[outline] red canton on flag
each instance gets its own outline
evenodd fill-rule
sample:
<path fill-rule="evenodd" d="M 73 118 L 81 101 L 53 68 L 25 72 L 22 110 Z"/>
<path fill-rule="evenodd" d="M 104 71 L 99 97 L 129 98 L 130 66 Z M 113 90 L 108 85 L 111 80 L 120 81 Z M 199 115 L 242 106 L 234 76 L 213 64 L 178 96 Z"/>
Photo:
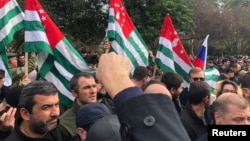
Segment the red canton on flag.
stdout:
<path fill-rule="evenodd" d="M 116 53 L 129 58 L 131 66 L 131 72 L 133 72 L 135 67 L 140 66 L 147 66 L 148 64 L 148 49 L 141 36 L 135 27 L 126 10 L 121 0 L 110 0 L 109 18 L 108 31 L 107 36 L 111 42 L 111 46 L 112 48 Z"/>
<path fill-rule="evenodd" d="M 160 38 L 157 50 L 156 59 L 156 64 L 165 72 L 172 71 L 177 73 L 183 77 L 184 79 L 184 86 L 187 86 L 189 81 L 188 73 L 192 67 L 192 64 L 189 57 L 186 52 L 183 46 L 178 34 L 175 29 L 172 23 L 172 21 L 169 14 L 167 14 L 165 18 L 163 26 L 161 31 Z"/>
<path fill-rule="evenodd" d="M 38 62 L 39 72 L 42 78 L 55 84 L 58 89 L 60 93 L 60 102 L 69 107 L 75 99 L 73 95 L 71 94 L 70 83 L 72 76 L 80 72 L 92 72 L 96 71 L 90 68 L 89 68 L 85 61 L 79 53 L 70 43 L 64 36 L 56 25 L 45 11 L 44 9 L 37 0 L 26 0 L 25 11 L 25 52 L 38 52 Z"/>

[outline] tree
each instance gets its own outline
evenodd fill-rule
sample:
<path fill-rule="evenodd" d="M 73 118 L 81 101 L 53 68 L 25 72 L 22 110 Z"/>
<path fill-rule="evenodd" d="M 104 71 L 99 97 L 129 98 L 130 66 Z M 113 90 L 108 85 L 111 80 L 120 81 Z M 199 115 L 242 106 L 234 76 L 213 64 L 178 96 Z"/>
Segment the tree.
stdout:
<path fill-rule="evenodd" d="M 197 4 L 194 9 L 196 25 L 195 32 L 195 38 L 199 39 L 202 35 L 203 38 L 206 34 L 210 34 L 209 42 L 211 46 L 217 46 L 217 49 L 221 48 L 225 48 L 224 51 L 232 55 L 245 54 L 245 48 L 249 48 L 249 30 L 247 23 L 249 23 L 250 18 L 248 14 L 244 14 L 249 12 L 249 8 L 243 1 L 239 2 L 230 1 L 225 2 L 216 0 L 211 5 L 211 1 L 201 0 L 196 0 L 195 3 Z"/>
<path fill-rule="evenodd" d="M 193 24 L 194 26 L 192 7 L 193 1 L 191 0 L 185 1 L 187 0 L 178 0 L 180 1 L 171 0 L 165 1 L 167 0 L 138 0 L 134 1 L 130 0 L 124 0 L 124 2 L 125 6 L 133 21 L 138 30 L 141 34 L 145 41 L 149 46 L 151 49 L 155 50 L 155 48 L 158 42 L 161 28 L 165 17 L 168 12 L 170 14 L 174 25 L 179 32 L 190 33 L 193 31 Z"/>

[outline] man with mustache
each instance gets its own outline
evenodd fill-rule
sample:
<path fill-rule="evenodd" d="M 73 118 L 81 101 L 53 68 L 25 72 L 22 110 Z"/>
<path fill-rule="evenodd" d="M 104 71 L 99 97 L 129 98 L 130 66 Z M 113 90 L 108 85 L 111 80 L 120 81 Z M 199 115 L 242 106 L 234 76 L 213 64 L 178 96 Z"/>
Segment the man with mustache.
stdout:
<path fill-rule="evenodd" d="M 16 123 L 15 128 L 5 141 L 31 141 L 35 140 L 37 141 L 41 140 L 46 141 L 61 141 L 62 139 L 59 131 L 57 128 L 58 122 L 58 118 L 60 113 L 59 104 L 59 100 L 58 91 L 56 87 L 50 82 L 44 81 L 34 81 L 25 86 L 22 90 L 21 94 L 19 98 L 18 109 L 17 111 L 20 116 L 17 120 L 17 125 Z"/>

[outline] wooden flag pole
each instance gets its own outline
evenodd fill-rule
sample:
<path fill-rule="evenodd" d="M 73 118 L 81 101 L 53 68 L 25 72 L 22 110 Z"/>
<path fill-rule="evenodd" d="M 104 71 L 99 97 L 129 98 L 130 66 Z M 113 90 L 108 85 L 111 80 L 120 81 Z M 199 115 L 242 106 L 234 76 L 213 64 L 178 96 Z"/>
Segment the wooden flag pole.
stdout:
<path fill-rule="evenodd" d="M 25 66 L 24 64 L 25 75 L 28 75 L 28 52 L 25 52 Z"/>
<path fill-rule="evenodd" d="M 155 63 L 153 73 L 152 77 L 155 79 L 156 72 L 157 66 Z"/>

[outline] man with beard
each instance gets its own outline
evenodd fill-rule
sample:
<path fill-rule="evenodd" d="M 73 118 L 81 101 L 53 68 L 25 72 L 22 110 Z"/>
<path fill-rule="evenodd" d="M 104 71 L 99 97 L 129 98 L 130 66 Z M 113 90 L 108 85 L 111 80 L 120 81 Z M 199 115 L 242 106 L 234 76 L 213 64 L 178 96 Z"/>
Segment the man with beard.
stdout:
<path fill-rule="evenodd" d="M 113 101 L 109 96 L 107 93 L 107 92 L 102 83 L 99 82 L 96 77 L 96 73 L 93 74 L 93 75 L 95 79 L 97 90 L 97 102 L 104 103 L 102 104 L 106 105 L 109 110 L 112 114 L 115 114 L 115 109 Z"/>
<path fill-rule="evenodd" d="M 210 87 L 206 82 L 202 81 L 195 81 L 190 83 L 189 94 L 189 100 L 187 105 L 185 109 L 180 113 L 180 117 L 182 122 L 192 141 L 193 141 L 201 136 L 206 133 L 207 133 L 207 124 L 211 124 L 212 118 L 211 112 L 207 111 L 210 104 Z"/>
<path fill-rule="evenodd" d="M 179 96 L 183 89 L 183 78 L 181 76 L 176 73 L 172 72 L 168 72 L 164 73 L 164 74 L 161 79 L 161 83 L 162 81 L 166 86 L 170 93 L 172 97 L 172 100 L 178 113 L 179 113 L 183 110 L 183 106 L 181 104 L 179 98 Z"/>
<path fill-rule="evenodd" d="M 59 104 L 59 100 L 58 91 L 56 87 L 50 82 L 44 81 L 34 81 L 25 86 L 22 90 L 21 94 L 19 98 L 18 109 L 17 111 L 20 117 L 17 121 L 15 128 L 5 141 L 61 141 L 62 139 L 60 133 L 57 128 L 58 121 L 58 117 L 60 113 Z"/>

